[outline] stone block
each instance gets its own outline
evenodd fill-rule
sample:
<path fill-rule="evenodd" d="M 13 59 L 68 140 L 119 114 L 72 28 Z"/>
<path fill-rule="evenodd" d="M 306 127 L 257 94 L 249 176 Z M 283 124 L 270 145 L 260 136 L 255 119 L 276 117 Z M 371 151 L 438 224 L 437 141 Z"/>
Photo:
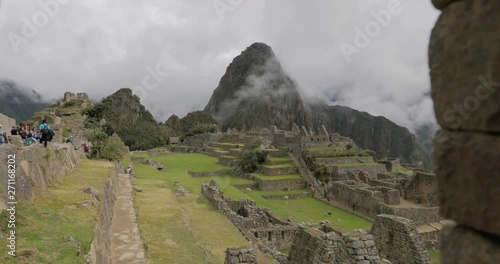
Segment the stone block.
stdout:
<path fill-rule="evenodd" d="M 485 232 L 500 235 L 500 207 L 498 202 L 500 195 L 500 151 L 500 137 L 481 133 L 439 131 L 436 136 L 434 152 L 435 172 L 438 179 L 438 185 L 440 196 L 441 213 L 443 217 L 454 220 L 459 224 L 469 226 Z"/>
<path fill-rule="evenodd" d="M 458 0 L 432 0 L 432 3 L 437 9 L 442 10 L 446 8 L 449 5 Z"/>
<path fill-rule="evenodd" d="M 500 15 L 500 1 L 482 0 L 465 0 L 455 2 L 444 9 L 432 32 L 429 49 L 429 62 L 432 87 L 432 95 L 437 121 L 443 128 L 472 130 L 479 131 L 500 132 L 500 48 Z M 438 7 L 447 5 L 450 1 L 433 1 Z"/>
<path fill-rule="evenodd" d="M 441 245 L 441 264 L 467 264 L 471 263 L 478 264 L 485 264 L 500 263 L 500 237 L 494 237 L 489 235 L 485 235 L 463 226 L 447 226 L 442 230 Z"/>

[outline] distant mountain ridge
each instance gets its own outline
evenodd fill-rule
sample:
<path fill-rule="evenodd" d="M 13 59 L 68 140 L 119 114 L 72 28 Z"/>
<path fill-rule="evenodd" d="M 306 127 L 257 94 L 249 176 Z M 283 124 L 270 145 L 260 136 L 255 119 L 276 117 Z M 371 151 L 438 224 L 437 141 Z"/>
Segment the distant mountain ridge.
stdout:
<path fill-rule="evenodd" d="M 398 125 L 384 117 L 378 117 L 343 106 L 330 106 L 321 101 L 302 98 L 298 85 L 285 73 L 271 48 L 263 43 L 253 43 L 231 62 L 204 110 L 211 113 L 220 124 L 223 130 L 228 128 L 247 129 L 263 127 L 268 127 L 275 125 L 281 129 L 290 129 L 294 123 L 298 125 L 317 129 L 324 124 L 330 132 L 335 132 L 351 138 L 361 147 L 375 151 L 380 158 L 389 157 L 399 157 L 403 162 L 424 164 L 429 169 L 431 161 L 425 150 L 412 133 L 408 129 Z"/>
<path fill-rule="evenodd" d="M 42 96 L 32 89 L 22 88 L 15 82 L 10 80 L 0 80 L 0 113 L 16 119 L 18 124 L 29 119 L 37 112 L 47 107 L 49 104 L 42 101 Z"/>

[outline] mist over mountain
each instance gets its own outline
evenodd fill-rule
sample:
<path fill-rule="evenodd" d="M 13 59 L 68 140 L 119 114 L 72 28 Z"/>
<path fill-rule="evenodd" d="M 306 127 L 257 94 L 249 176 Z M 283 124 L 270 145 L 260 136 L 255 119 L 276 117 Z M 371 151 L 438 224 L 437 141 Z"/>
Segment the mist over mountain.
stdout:
<path fill-rule="evenodd" d="M 325 125 L 330 132 L 335 132 L 351 138 L 360 146 L 366 149 L 374 150 L 380 158 L 387 157 L 398 157 L 404 162 L 424 164 L 428 168 L 430 164 L 429 156 L 413 134 L 406 128 L 400 126 L 382 116 L 377 117 L 343 106 L 329 106 L 323 100 L 307 98 L 301 95 L 299 87 L 282 68 L 277 57 L 268 45 L 261 43 L 254 43 L 233 60 L 226 70 L 204 111 L 210 112 L 219 123 L 223 130 L 233 127 L 238 129 L 267 128 L 274 125 L 282 129 L 290 129 L 294 123 L 300 126 L 305 126 L 317 131 L 321 125 Z"/>
<path fill-rule="evenodd" d="M 259 127 L 268 127 L 275 125 L 281 128 L 291 129 L 293 123 L 302 124 L 307 123 L 307 119 L 303 101 L 296 84 L 283 70 L 271 47 L 262 43 L 255 43 L 250 46 L 228 66 L 226 72 L 223 76 L 204 110 L 211 113 L 221 125 L 223 130 L 228 128 L 247 129 Z"/>
<path fill-rule="evenodd" d="M 18 124 L 29 119 L 37 112 L 48 106 L 49 104 L 43 101 L 42 96 L 32 89 L 20 86 L 16 82 L 9 80 L 0 80 L 0 113 L 16 119 Z"/>

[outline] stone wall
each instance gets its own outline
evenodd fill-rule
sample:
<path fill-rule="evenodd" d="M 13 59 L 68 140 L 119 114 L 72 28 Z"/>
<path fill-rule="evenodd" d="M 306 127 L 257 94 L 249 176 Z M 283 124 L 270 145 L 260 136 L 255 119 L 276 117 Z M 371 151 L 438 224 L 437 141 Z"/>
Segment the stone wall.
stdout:
<path fill-rule="evenodd" d="M 348 172 L 352 172 L 356 174 L 360 172 L 366 172 L 371 175 L 377 175 L 378 173 L 382 173 L 386 172 L 386 168 L 385 165 L 381 164 L 377 164 L 375 165 L 369 165 L 347 166 L 331 166 L 327 167 L 329 170 L 333 179 L 342 179 Z"/>
<path fill-rule="evenodd" d="M 338 232 L 333 231 L 329 226 L 311 227 L 301 226 L 297 232 L 289 254 L 288 263 L 293 264 L 313 263 L 318 264 L 328 264 L 332 263 L 339 264 L 371 264 L 380 263 L 380 257 L 372 236 L 363 231 L 357 231 L 343 235 Z"/>
<path fill-rule="evenodd" d="M 369 157 L 360 156 L 358 157 L 345 157 L 325 158 L 317 158 L 316 161 L 317 163 L 322 165 L 333 164 L 344 164 L 365 163 L 374 163 L 373 157 L 369 156 Z"/>
<path fill-rule="evenodd" d="M 101 207 L 99 212 L 98 221 L 95 229 L 94 236 L 91 246 L 86 258 L 91 264 L 111 264 L 111 227 L 116 197 L 115 194 L 115 187 L 117 186 L 118 176 L 119 173 L 123 172 L 123 168 L 121 164 L 115 163 L 115 167 L 110 178 L 104 187 Z"/>
<path fill-rule="evenodd" d="M 395 215 L 412 219 L 417 224 L 422 224 L 436 222 L 441 220 L 438 207 L 409 207 L 391 206 L 391 204 L 397 204 L 397 197 L 400 191 L 384 187 L 372 187 L 365 185 L 360 185 L 354 181 L 340 181 L 332 183 L 327 191 L 327 197 L 331 199 L 346 205 L 356 211 L 359 211 L 373 218 L 380 214 L 388 214 Z"/>
<path fill-rule="evenodd" d="M 289 248 L 291 246 L 297 226 L 292 220 L 282 220 L 274 215 L 267 208 L 258 208 L 255 201 L 247 199 L 233 200 L 225 197 L 222 191 L 213 180 L 208 184 L 202 184 L 201 191 L 203 195 L 241 231 L 248 239 L 258 244 L 262 244 L 268 247 L 279 249 Z"/>
<path fill-rule="evenodd" d="M 261 170 L 263 174 L 270 176 L 281 175 L 294 174 L 298 173 L 298 169 L 295 167 L 271 167 L 263 166 Z"/>
<path fill-rule="evenodd" d="M 442 236 L 442 263 L 447 264 L 478 263 L 500 263 L 500 208 L 499 204 L 500 146 L 500 48 L 500 1 L 486 0 L 432 0 L 433 4 L 442 11 L 431 34 L 429 49 L 429 61 L 432 97 L 437 120 L 443 131 L 436 133 L 433 155 L 436 175 L 438 179 L 440 205 L 443 216 L 457 222 L 457 226 L 449 228 Z"/>
<path fill-rule="evenodd" d="M 29 201 L 33 201 L 35 197 L 33 188 L 37 188 L 44 189 L 61 179 L 70 172 L 74 171 L 77 167 L 83 154 L 75 149 L 71 144 L 63 144 L 51 143 L 46 149 L 41 145 L 35 145 L 28 147 L 20 147 L 19 149 L 14 145 L 10 144 L 4 145 L 0 145 L 0 185 L 2 198 L 5 198 L 5 193 L 8 174 L 7 161 L 10 155 L 14 155 L 16 163 L 16 194 L 17 198 L 25 199 Z"/>
<path fill-rule="evenodd" d="M 231 172 L 231 170 L 221 170 L 221 171 L 203 172 L 199 172 L 187 171 L 188 174 L 192 177 L 213 177 L 218 176 L 229 175 Z"/>
<path fill-rule="evenodd" d="M 6 135 L 10 135 L 10 131 L 14 125 L 15 126 L 17 124 L 15 119 L 14 119 L 2 114 L 0 114 L 0 123 L 2 126 L 2 130 L 8 134 Z"/>
<path fill-rule="evenodd" d="M 375 222 L 372 227 L 371 233 L 373 236 L 376 246 L 379 251 L 382 258 L 386 258 L 394 264 L 429 264 L 433 263 L 431 258 L 423 242 L 418 235 L 415 224 L 412 220 L 392 215 L 380 215 L 376 217 Z"/>
<path fill-rule="evenodd" d="M 257 255 L 255 249 L 249 248 L 227 248 L 226 251 L 226 256 L 224 264 L 257 264 Z"/>
<path fill-rule="evenodd" d="M 407 182 L 404 188 L 404 198 L 408 200 L 415 201 L 424 204 L 428 206 L 438 206 L 438 194 L 437 179 L 434 174 L 429 174 L 421 172 L 416 172 L 412 178 Z"/>
<path fill-rule="evenodd" d="M 400 161 L 401 160 L 397 159 L 391 158 L 393 159 L 389 159 L 380 161 L 378 162 L 381 163 L 385 165 L 386 166 L 386 170 L 390 172 L 396 172 L 401 169 Z"/>
<path fill-rule="evenodd" d="M 297 189 L 304 189 L 306 184 L 304 179 L 294 179 L 272 180 L 262 180 L 259 178 L 255 178 L 259 185 L 259 188 L 264 191 L 273 190 L 281 190 L 290 189 L 288 190 Z"/>

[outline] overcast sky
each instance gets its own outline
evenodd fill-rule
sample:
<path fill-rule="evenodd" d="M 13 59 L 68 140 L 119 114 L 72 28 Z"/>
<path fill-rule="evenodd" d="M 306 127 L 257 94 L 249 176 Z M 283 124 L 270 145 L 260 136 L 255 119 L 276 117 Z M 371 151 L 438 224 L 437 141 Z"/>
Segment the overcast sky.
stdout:
<path fill-rule="evenodd" d="M 439 14 L 432 6 L 429 0 L 311 0 L 43 0 L 0 0 L 0 79 L 10 79 L 36 90 L 48 99 L 61 98 L 64 91 L 87 92 L 94 100 L 108 95 L 123 87 L 135 88 L 142 101 L 159 121 L 164 121 L 172 114 L 183 116 L 190 111 L 203 109 L 232 59 L 253 42 L 265 42 L 273 48 L 284 68 L 299 85 L 305 95 L 336 100 L 336 104 L 344 105 L 376 115 L 383 115 L 399 124 L 413 129 L 418 125 L 434 119 L 431 99 L 425 96 L 430 90 L 427 60 L 427 47 L 431 30 Z M 376 20 L 375 13 L 382 14 Z M 41 3 L 48 3 L 45 8 Z"/>

